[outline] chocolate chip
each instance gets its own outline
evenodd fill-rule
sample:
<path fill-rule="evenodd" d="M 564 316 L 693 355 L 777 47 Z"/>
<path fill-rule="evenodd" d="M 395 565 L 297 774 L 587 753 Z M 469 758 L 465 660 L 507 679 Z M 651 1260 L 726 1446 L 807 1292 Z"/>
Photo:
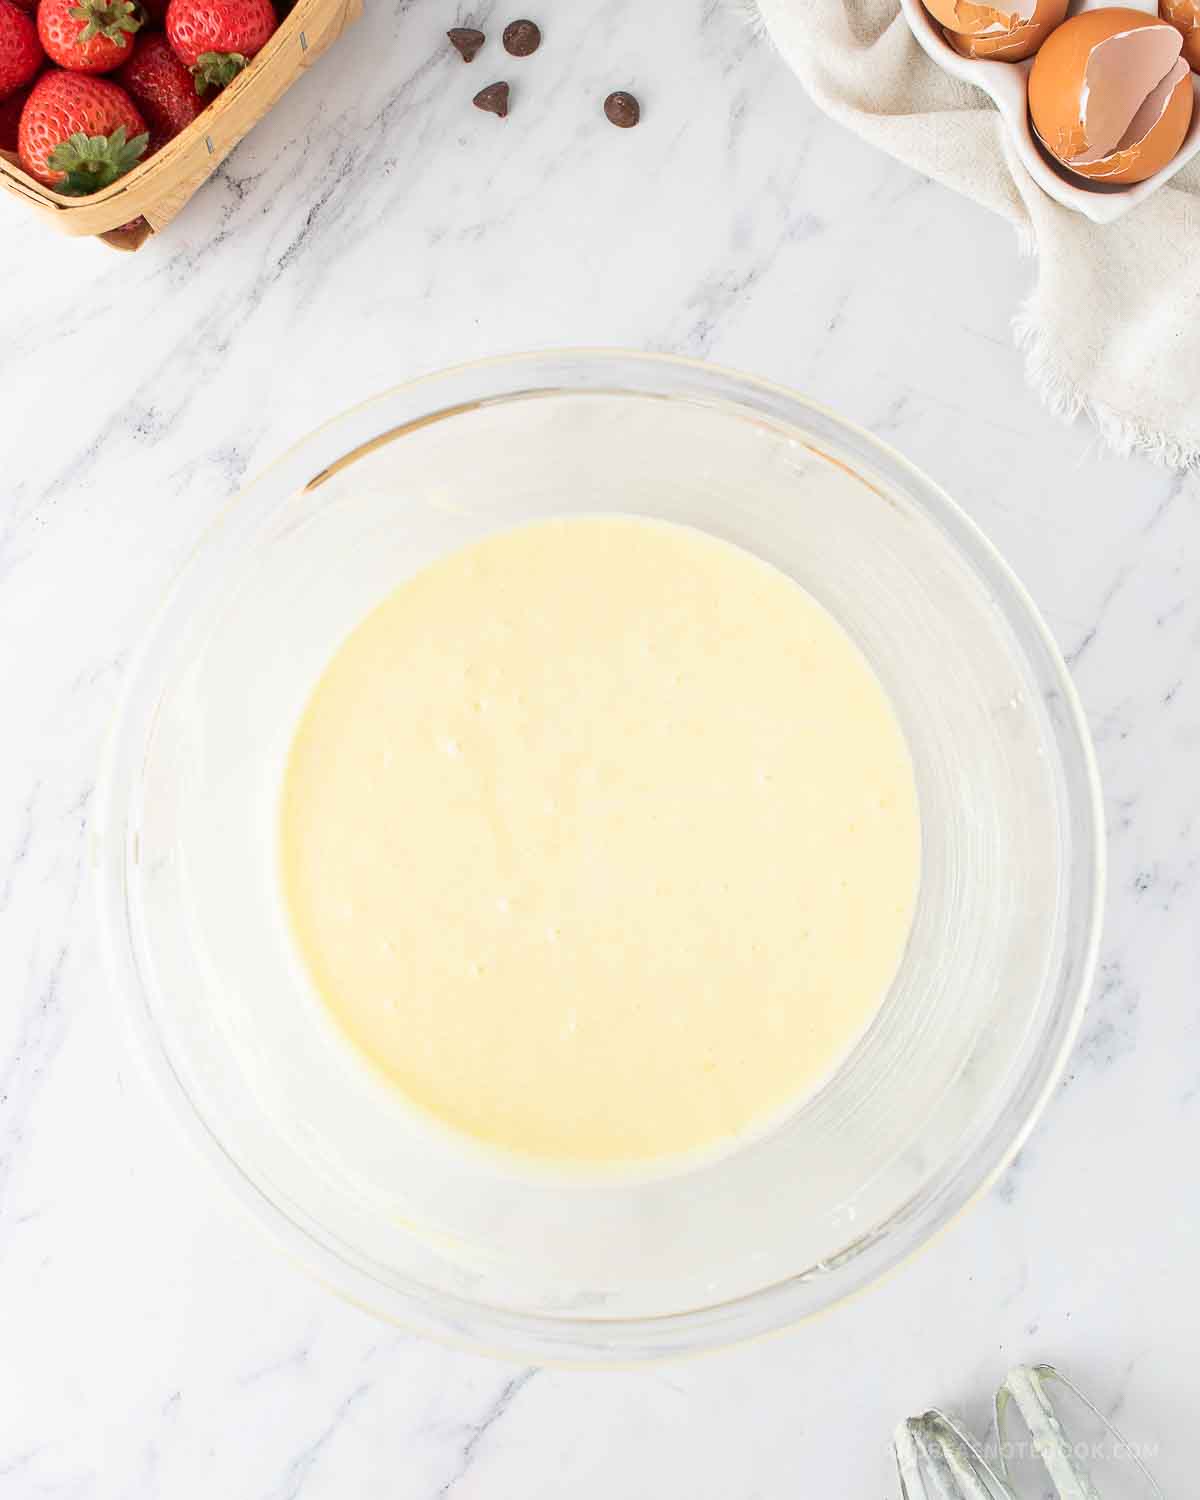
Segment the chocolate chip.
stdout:
<path fill-rule="evenodd" d="M 510 86 L 507 82 L 501 81 L 487 86 L 474 96 L 473 103 L 479 109 L 496 114 L 502 118 L 506 117 L 509 111 Z"/>
<path fill-rule="evenodd" d="M 536 51 L 541 43 L 541 35 L 539 27 L 528 19 L 520 19 L 512 22 L 505 28 L 502 39 L 505 50 L 515 57 L 525 57 Z"/>
<path fill-rule="evenodd" d="M 468 63 L 472 61 L 484 44 L 486 38 L 482 32 L 471 28 L 452 28 L 447 33 L 450 42 L 461 55 L 464 62 Z"/>
<path fill-rule="evenodd" d="M 615 91 L 604 100 L 604 112 L 611 123 L 620 128 L 631 128 L 637 125 L 640 119 L 640 106 L 638 100 L 632 94 L 622 91 Z"/>

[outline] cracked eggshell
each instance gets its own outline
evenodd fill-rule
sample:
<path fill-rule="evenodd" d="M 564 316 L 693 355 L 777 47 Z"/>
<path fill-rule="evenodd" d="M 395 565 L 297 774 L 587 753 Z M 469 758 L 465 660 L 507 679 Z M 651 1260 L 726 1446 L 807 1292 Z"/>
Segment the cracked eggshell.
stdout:
<path fill-rule="evenodd" d="M 970 35 L 963 35 L 943 26 L 943 34 L 947 42 L 963 57 L 973 59 L 986 59 L 1015 62 L 1032 56 L 1055 28 L 1061 24 L 1067 14 L 1068 0 L 1038 0 L 1029 19 L 1009 29 L 997 24 L 994 28 Z"/>
<path fill-rule="evenodd" d="M 1062 23 L 1038 50 L 1029 77 L 1029 106 L 1033 127 L 1046 149 L 1074 174 L 1111 184 L 1135 184 L 1155 174 L 1174 158 L 1187 132 L 1193 108 L 1193 91 L 1188 66 L 1180 57 L 1182 38 L 1174 28 L 1144 12 L 1119 7 L 1083 12 Z"/>
<path fill-rule="evenodd" d="M 1159 8 L 1160 16 L 1179 31 L 1183 39 L 1182 55 L 1194 71 L 1200 73 L 1200 0 L 1160 0 Z"/>
<path fill-rule="evenodd" d="M 974 0 L 922 0 L 927 10 L 946 30 L 962 37 L 976 36 L 985 33 L 992 35 L 1005 35 L 1026 24 L 1033 18 L 1037 0 L 996 0 L 996 4 L 978 3 Z"/>

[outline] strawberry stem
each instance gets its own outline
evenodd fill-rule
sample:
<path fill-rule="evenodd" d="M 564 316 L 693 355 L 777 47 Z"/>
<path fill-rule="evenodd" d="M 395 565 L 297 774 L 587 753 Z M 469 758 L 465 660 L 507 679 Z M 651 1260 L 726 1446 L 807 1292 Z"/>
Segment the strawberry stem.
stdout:
<path fill-rule="evenodd" d="M 79 4 L 73 5 L 68 13 L 74 18 L 84 23 L 77 37 L 77 44 L 84 45 L 95 36 L 103 36 L 123 47 L 127 45 L 126 34 L 134 34 L 142 24 L 141 14 L 134 0 L 80 0 Z"/>
<path fill-rule="evenodd" d="M 85 196 L 106 187 L 130 170 L 144 154 L 149 137 L 145 132 L 127 141 L 125 126 L 120 126 L 109 136 L 89 136 L 78 131 L 56 147 L 47 160 L 51 170 L 64 172 L 67 176 L 54 187 L 57 192 L 70 196 Z"/>
<path fill-rule="evenodd" d="M 248 59 L 245 55 L 235 52 L 224 53 L 211 51 L 200 54 L 192 70 L 197 94 L 203 95 L 209 87 L 224 88 L 247 65 Z"/>

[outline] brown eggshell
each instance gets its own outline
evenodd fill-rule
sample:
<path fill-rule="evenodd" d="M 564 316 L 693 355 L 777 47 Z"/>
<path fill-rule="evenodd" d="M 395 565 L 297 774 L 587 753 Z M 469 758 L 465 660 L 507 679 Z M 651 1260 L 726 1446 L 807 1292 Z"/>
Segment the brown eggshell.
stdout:
<path fill-rule="evenodd" d="M 1183 56 L 1193 70 L 1200 73 L 1200 0 L 1160 0 L 1159 9 L 1161 17 L 1179 31 L 1183 37 Z"/>
<path fill-rule="evenodd" d="M 1193 109 L 1193 92 L 1189 72 L 1176 61 L 1174 74 L 1162 74 L 1172 48 L 1153 42 L 1159 60 L 1148 73 L 1143 65 L 1140 78 L 1131 56 L 1125 66 L 1112 69 L 1113 54 L 1108 54 L 1107 84 L 1099 88 L 1095 76 L 1091 81 L 1091 105 L 1086 122 L 1083 117 L 1084 84 L 1093 52 L 1102 42 L 1145 28 L 1162 28 L 1164 23 L 1145 13 L 1121 7 L 1082 12 L 1059 25 L 1038 50 L 1029 77 L 1029 108 L 1035 131 L 1047 149 L 1075 175 L 1112 184 L 1132 184 L 1152 176 L 1173 158 L 1186 135 Z M 1164 102 L 1158 118 L 1141 138 L 1121 147 L 1122 132 L 1136 120 L 1137 107 L 1129 108 L 1132 98 L 1139 103 L 1161 90 Z M 1137 56 L 1145 63 L 1148 48 L 1140 43 Z M 1124 63 L 1128 49 L 1122 49 L 1116 58 Z M 1097 120 L 1107 122 L 1104 131 Z"/>
<path fill-rule="evenodd" d="M 1068 0 L 1039 0 L 1031 20 L 1010 31 L 970 35 L 962 35 L 943 27 L 944 38 L 961 56 L 971 59 L 987 59 L 1014 62 L 1027 58 L 1036 53 L 1049 35 L 1065 18 Z"/>
<path fill-rule="evenodd" d="M 975 36 L 997 25 L 1001 25 L 1006 33 L 1032 20 L 1034 0 L 996 0 L 996 4 L 978 3 L 974 0 L 923 0 L 926 9 L 946 30 L 962 37 Z"/>

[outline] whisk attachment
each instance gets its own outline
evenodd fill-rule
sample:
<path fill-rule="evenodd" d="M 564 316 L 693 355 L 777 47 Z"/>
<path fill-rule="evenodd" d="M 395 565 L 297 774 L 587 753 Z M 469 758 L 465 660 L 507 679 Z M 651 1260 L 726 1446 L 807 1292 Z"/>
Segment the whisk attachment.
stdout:
<path fill-rule="evenodd" d="M 1010 1370 L 996 1394 L 992 1429 L 986 1443 L 980 1442 L 963 1423 L 935 1409 L 899 1424 L 893 1442 L 902 1500 L 1052 1500 L 1165 1500 L 1165 1495 L 1149 1472 L 1141 1450 L 1123 1437 L 1101 1410 L 1059 1371 L 1049 1364 L 1021 1365 Z"/>

